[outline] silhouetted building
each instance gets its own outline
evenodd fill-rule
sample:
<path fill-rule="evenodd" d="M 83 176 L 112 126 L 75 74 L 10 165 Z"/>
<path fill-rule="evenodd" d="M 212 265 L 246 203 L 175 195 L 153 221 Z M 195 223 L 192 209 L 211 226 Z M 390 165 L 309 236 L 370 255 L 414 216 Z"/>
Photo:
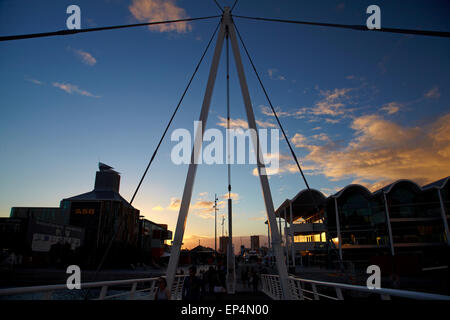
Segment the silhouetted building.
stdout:
<path fill-rule="evenodd" d="M 414 274 L 430 268 L 448 266 L 450 239 L 448 226 L 450 215 L 450 188 L 449 177 L 422 187 L 409 180 L 399 180 L 372 193 L 363 186 L 354 184 L 347 186 L 338 192 L 327 197 L 317 190 L 302 190 L 294 198 L 285 200 L 276 211 L 276 216 L 289 221 L 288 235 L 293 231 L 294 238 L 283 236 L 284 243 L 289 243 L 288 253 L 292 264 L 292 255 L 291 244 L 294 239 L 294 253 L 297 263 L 328 265 L 332 264 L 336 266 L 339 259 L 358 269 L 365 269 L 368 265 L 377 264 L 386 273 Z M 290 209 L 292 208 L 292 224 Z"/>
<path fill-rule="evenodd" d="M 139 215 L 139 211 L 129 204 L 119 193 L 120 179 L 120 175 L 109 166 L 99 163 L 99 171 L 96 172 L 96 177 L 93 191 L 65 199 L 61 200 L 61 207 L 64 212 L 69 213 L 71 225 L 79 226 L 85 228 L 85 254 L 91 258 L 94 265 L 100 258 L 100 256 L 114 237 L 114 250 L 118 260 L 120 255 L 123 262 L 129 262 L 138 252 Z M 111 253 L 109 257 L 113 261 L 114 253 Z"/>
<path fill-rule="evenodd" d="M 69 215 L 63 212 L 60 207 L 11 207 L 10 217 L 13 218 L 27 219 L 31 217 L 39 220 L 57 224 L 62 225 L 69 225 L 69 219 L 70 219 Z"/>
<path fill-rule="evenodd" d="M 227 236 L 221 236 L 219 239 L 219 252 L 223 254 L 226 254 L 228 245 L 229 237 Z"/>
<path fill-rule="evenodd" d="M 140 239 L 140 246 L 144 258 L 144 262 L 148 260 L 147 257 L 151 257 L 155 260 L 157 260 L 164 255 L 166 248 L 165 241 L 172 239 L 172 232 L 168 230 L 168 226 L 164 224 L 157 224 L 149 220 L 145 219 L 141 219 L 142 229 Z"/>
<path fill-rule="evenodd" d="M 10 239 L 21 239 L 16 246 L 12 245 L 5 233 L 0 234 L 1 248 L 5 248 L 21 246 L 31 252 L 38 251 L 43 252 L 53 245 L 61 242 L 77 249 L 79 262 L 85 267 L 93 267 L 97 265 L 111 240 L 114 238 L 112 249 L 108 256 L 105 266 L 126 266 L 145 258 L 147 262 L 152 257 L 157 258 L 162 255 L 165 247 L 165 240 L 169 240 L 172 236 L 171 231 L 167 230 L 167 225 L 160 225 L 148 220 L 140 220 L 139 210 L 130 205 L 119 193 L 120 183 L 120 174 L 105 164 L 99 163 L 99 169 L 96 173 L 94 190 L 80 195 L 61 200 L 59 208 L 40 208 L 12 207 L 9 220 L 0 219 L 0 230 L 12 230 L 16 230 L 13 236 L 9 231 Z M 3 244 L 8 243 L 8 247 Z"/>
<path fill-rule="evenodd" d="M 64 255 L 68 258 L 73 257 L 79 248 L 83 245 L 84 237 L 84 228 L 80 228 L 68 225 L 62 225 L 53 223 L 35 218 L 32 214 L 26 216 L 24 215 L 19 218 L 0 218 L 0 248 L 24 257 L 27 262 L 31 259 L 33 265 L 46 265 L 55 262 Z M 54 254 L 56 247 L 61 249 L 57 255 Z"/>
<path fill-rule="evenodd" d="M 260 248 L 259 237 L 258 235 L 254 235 L 256 236 L 251 236 L 250 238 L 251 246 L 251 250 L 258 250 Z"/>

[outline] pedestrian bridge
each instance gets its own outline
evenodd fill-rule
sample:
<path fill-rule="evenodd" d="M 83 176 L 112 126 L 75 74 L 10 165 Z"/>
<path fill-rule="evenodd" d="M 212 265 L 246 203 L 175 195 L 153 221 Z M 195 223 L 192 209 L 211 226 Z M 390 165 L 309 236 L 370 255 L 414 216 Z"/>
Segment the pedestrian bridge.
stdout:
<path fill-rule="evenodd" d="M 290 297 L 283 297 L 282 291 L 278 275 L 262 274 L 260 291 L 272 300 L 313 300 L 376 299 L 388 300 L 401 298 L 405 299 L 428 300 L 450 300 L 450 296 L 411 291 L 391 289 L 372 289 L 362 286 L 312 280 L 292 276 L 288 278 Z M 154 300 L 157 288 L 158 278 L 149 278 L 81 283 L 80 295 L 71 298 L 79 300 L 86 298 L 93 300 Z M 56 285 L 40 286 L 0 289 L 0 300 L 8 299 L 13 300 L 46 300 L 61 299 L 61 292 L 68 292 L 66 284 Z M 184 280 L 187 276 L 179 274 L 175 279 L 171 292 L 173 300 L 181 300 Z M 227 295 L 226 299 L 255 300 L 255 296 L 252 292 L 238 291 L 236 295 Z M 69 290 L 73 292 L 78 290 Z"/>

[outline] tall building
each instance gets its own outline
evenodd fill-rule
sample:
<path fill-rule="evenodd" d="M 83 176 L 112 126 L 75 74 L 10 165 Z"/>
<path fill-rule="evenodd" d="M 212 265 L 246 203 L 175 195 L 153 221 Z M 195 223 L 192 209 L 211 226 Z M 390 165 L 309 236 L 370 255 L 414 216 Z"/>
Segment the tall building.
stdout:
<path fill-rule="evenodd" d="M 112 167 L 99 163 L 99 169 L 96 173 L 94 188 L 92 191 L 62 200 L 61 205 L 62 210 L 69 215 L 71 225 L 85 227 L 85 236 L 86 254 L 95 261 L 98 260 L 101 253 L 106 248 L 113 237 L 115 236 L 115 248 L 120 247 L 120 251 L 125 255 L 132 254 L 138 247 L 139 223 L 140 211 L 132 206 L 119 194 L 120 182 L 120 176 L 118 172 L 114 171 Z"/>
<path fill-rule="evenodd" d="M 251 236 L 250 239 L 251 246 L 251 250 L 255 250 L 255 251 L 259 249 L 260 247 L 259 236 L 257 235 L 253 236 Z"/>
<path fill-rule="evenodd" d="M 165 241 L 171 239 L 172 235 L 171 231 L 167 230 L 167 225 L 161 225 L 146 219 L 140 219 L 140 211 L 132 206 L 119 194 L 120 184 L 120 174 L 107 165 L 99 163 L 99 169 L 96 173 L 94 187 L 92 191 L 61 200 L 59 208 L 38 208 L 12 207 L 10 218 L 0 220 L 0 231 L 4 230 L 0 236 L 0 248 L 22 248 L 21 251 L 34 252 L 48 252 L 52 245 L 59 243 L 71 244 L 72 249 L 77 249 L 77 254 L 81 263 L 91 267 L 97 265 L 110 242 L 114 238 L 112 249 L 108 256 L 107 263 L 127 265 L 132 262 L 148 262 L 152 258 L 158 259 L 165 249 Z M 14 245 L 17 241 L 7 240 L 22 238 L 21 245 Z"/>
<path fill-rule="evenodd" d="M 227 252 L 227 250 L 229 238 L 228 236 L 222 236 L 218 239 L 220 239 L 219 252 L 223 254 L 226 254 Z"/>

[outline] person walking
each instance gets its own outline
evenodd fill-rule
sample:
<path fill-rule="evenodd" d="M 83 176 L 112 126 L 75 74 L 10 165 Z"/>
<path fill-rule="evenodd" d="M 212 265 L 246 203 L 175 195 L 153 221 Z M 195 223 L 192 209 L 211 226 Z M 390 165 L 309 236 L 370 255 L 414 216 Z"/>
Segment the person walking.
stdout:
<path fill-rule="evenodd" d="M 167 287 L 167 283 L 165 278 L 161 277 L 160 277 L 158 281 L 158 288 L 155 295 L 155 300 L 170 300 L 171 294 L 170 295 L 170 291 Z"/>
<path fill-rule="evenodd" d="M 252 269 L 251 274 L 251 283 L 253 288 L 253 292 L 257 292 L 258 291 L 259 277 L 259 276 L 256 270 Z"/>
<path fill-rule="evenodd" d="M 241 272 L 241 280 L 242 278 L 243 287 L 246 288 L 248 287 L 248 283 L 249 275 L 248 270 L 247 268 L 243 268 Z"/>
<path fill-rule="evenodd" d="M 202 287 L 202 283 L 201 279 L 196 276 L 197 270 L 198 269 L 194 266 L 193 266 L 189 268 L 189 276 L 185 279 L 183 287 L 182 295 L 182 299 L 184 300 L 191 301 L 197 301 L 202 299 L 203 292 Z"/>

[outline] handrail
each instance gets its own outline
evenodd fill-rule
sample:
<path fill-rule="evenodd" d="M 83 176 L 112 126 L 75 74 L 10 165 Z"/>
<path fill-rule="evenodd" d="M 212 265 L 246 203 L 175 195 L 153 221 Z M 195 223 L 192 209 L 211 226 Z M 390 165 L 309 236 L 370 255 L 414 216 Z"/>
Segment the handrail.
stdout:
<path fill-rule="evenodd" d="M 390 300 L 391 297 L 396 297 L 420 300 L 450 300 L 450 296 L 428 293 L 404 290 L 383 288 L 379 289 L 371 289 L 367 287 L 340 283 L 336 283 L 300 278 L 289 276 L 289 282 L 291 291 L 291 295 L 294 300 L 312 299 L 303 293 L 312 293 L 314 297 L 314 300 L 319 300 L 320 297 L 336 300 L 344 300 L 344 296 L 342 294 L 342 290 L 345 290 L 355 292 L 361 292 L 379 295 L 383 300 Z M 273 299 L 277 300 L 282 299 L 274 287 L 277 287 L 279 283 L 279 275 L 270 275 L 264 274 L 262 277 L 262 291 Z M 336 292 L 336 297 L 332 297 L 318 292 L 318 286 L 334 288 Z M 311 285 L 312 291 L 305 288 L 305 284 Z"/>
<path fill-rule="evenodd" d="M 115 298 L 124 296 L 133 299 L 136 292 L 142 292 L 149 291 L 148 298 L 152 299 L 155 294 L 159 277 L 154 278 L 147 278 L 131 279 L 107 281 L 93 282 L 85 282 L 80 284 L 80 289 L 95 288 L 101 289 L 98 299 L 99 300 Z M 60 284 L 58 285 L 32 286 L 30 287 L 19 287 L 0 289 L 0 296 L 10 296 L 37 293 L 42 293 L 42 299 L 51 299 L 51 294 L 55 291 L 69 290 L 66 284 Z M 181 299 L 182 286 L 184 282 L 185 275 L 180 275 L 176 277 L 177 281 L 175 281 L 171 291 L 172 293 L 172 299 L 177 300 Z M 120 286 L 124 285 L 131 285 L 130 290 L 122 293 L 106 296 L 109 287 Z M 136 290 L 137 284 L 150 283 L 150 287 L 139 290 Z"/>

